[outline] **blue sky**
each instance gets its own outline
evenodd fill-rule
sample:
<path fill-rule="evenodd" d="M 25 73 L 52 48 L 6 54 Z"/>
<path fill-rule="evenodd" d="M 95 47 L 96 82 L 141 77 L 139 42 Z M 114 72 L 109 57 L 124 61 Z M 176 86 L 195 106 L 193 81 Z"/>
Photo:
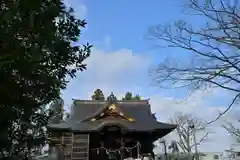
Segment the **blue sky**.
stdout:
<path fill-rule="evenodd" d="M 99 88 L 103 90 L 107 97 L 112 92 L 119 97 L 123 96 L 128 90 L 135 94 L 139 94 L 145 98 L 149 98 L 152 105 L 152 111 L 157 113 L 159 120 L 166 121 L 177 112 L 181 112 L 194 114 L 206 120 L 211 119 L 217 115 L 216 109 L 223 108 L 227 105 L 225 100 L 228 95 L 221 91 L 217 90 L 207 92 L 205 91 L 199 91 L 182 103 L 178 102 L 188 95 L 188 90 L 165 90 L 151 86 L 151 78 L 148 74 L 148 70 L 163 60 L 170 55 L 179 56 L 185 60 L 189 59 L 188 54 L 181 50 L 165 48 L 156 48 L 153 42 L 147 38 L 148 27 L 158 24 L 164 24 L 171 23 L 176 20 L 183 19 L 196 26 L 200 25 L 203 22 L 193 17 L 188 17 L 182 14 L 182 1 L 178 0 L 163 0 L 141 1 L 133 0 L 129 1 L 125 0 L 118 1 L 102 0 L 65 0 L 66 4 L 73 7 L 76 11 L 76 16 L 87 20 L 88 24 L 87 28 L 83 31 L 81 39 L 79 43 L 89 42 L 95 46 L 89 59 L 85 60 L 89 68 L 85 71 L 77 74 L 77 77 L 70 82 L 67 88 L 63 93 L 63 97 L 67 106 L 71 106 L 72 98 L 85 99 L 89 99 L 95 89 Z M 219 125 L 215 127 L 215 131 L 218 130 L 218 134 L 215 134 L 213 140 L 200 148 L 205 151 L 214 148 L 213 150 L 221 151 L 229 146 L 225 144 L 220 145 L 219 142 L 223 137 L 228 138 L 230 137 L 220 129 Z M 232 118 L 231 113 L 224 118 Z"/>
<path fill-rule="evenodd" d="M 147 40 L 144 36 L 147 32 L 148 27 L 157 23 L 166 23 L 176 19 L 180 12 L 179 5 L 178 1 L 171 1 L 167 0 L 159 1 L 151 1 L 151 4 L 147 1 L 143 1 L 140 3 L 136 0 L 132 0 L 130 4 L 128 0 L 116 1 L 108 1 L 85 1 L 88 8 L 89 14 L 88 12 L 87 17 L 89 24 L 89 28 L 88 26 L 89 33 L 85 33 L 87 38 L 92 41 L 96 39 L 96 37 L 104 37 L 108 35 L 111 36 L 112 41 L 111 46 L 112 50 L 120 48 L 131 48 L 135 52 L 142 52 L 149 51 L 150 46 L 147 46 Z"/>
<path fill-rule="evenodd" d="M 184 19 L 192 23 L 197 24 L 199 23 L 193 18 L 185 16 L 181 13 L 183 4 L 176 0 L 151 1 L 151 4 L 147 1 L 141 1 L 133 0 L 130 4 L 128 0 L 116 1 L 106 1 L 108 0 L 95 1 L 91 0 L 87 1 L 67 0 L 67 4 L 70 4 L 76 11 L 76 15 L 87 20 L 88 24 L 87 28 L 83 32 L 81 39 L 81 42 L 89 42 L 94 45 L 94 47 L 98 48 L 110 53 L 122 49 L 130 49 L 133 55 L 139 55 L 152 60 L 148 67 L 149 68 L 153 67 L 171 54 L 171 56 L 173 55 L 187 58 L 186 53 L 176 49 L 156 48 L 155 43 L 148 39 L 147 35 L 148 33 L 148 28 L 153 25 L 160 24 L 168 24 L 180 19 Z M 148 74 L 148 70 L 143 70 L 141 74 L 136 73 L 130 76 L 136 76 L 140 78 L 135 82 L 144 87 L 148 87 L 148 90 L 144 90 L 144 94 L 159 93 L 168 96 L 173 95 L 179 98 L 183 98 L 188 93 L 184 90 L 170 90 L 166 91 L 162 89 L 154 89 L 151 85 L 151 78 Z M 80 11 L 83 5 L 86 7 L 85 12 Z"/>

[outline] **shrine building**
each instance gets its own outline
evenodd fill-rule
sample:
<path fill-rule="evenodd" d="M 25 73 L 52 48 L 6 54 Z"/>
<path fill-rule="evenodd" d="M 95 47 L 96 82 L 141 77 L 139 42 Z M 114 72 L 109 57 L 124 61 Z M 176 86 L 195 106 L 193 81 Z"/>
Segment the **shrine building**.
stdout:
<path fill-rule="evenodd" d="M 117 100 L 112 93 L 107 100 L 73 100 L 73 106 L 70 117 L 67 121 L 57 124 L 48 124 L 48 130 L 51 134 L 50 140 L 63 145 L 64 160 L 100 160 L 117 159 L 122 160 L 127 157 L 138 158 L 145 154 L 153 154 L 153 149 L 154 147 L 153 142 L 166 135 L 175 129 L 176 125 L 158 122 L 154 114 L 151 113 L 151 108 L 148 100 Z"/>

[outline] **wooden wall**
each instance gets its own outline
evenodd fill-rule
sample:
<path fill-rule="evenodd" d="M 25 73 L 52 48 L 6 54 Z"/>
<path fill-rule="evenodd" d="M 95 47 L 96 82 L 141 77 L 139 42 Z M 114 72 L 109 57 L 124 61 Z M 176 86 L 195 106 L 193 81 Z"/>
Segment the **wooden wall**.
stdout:
<path fill-rule="evenodd" d="M 87 134 L 77 134 L 67 133 L 63 133 L 61 137 L 61 143 L 64 144 L 63 150 L 64 154 L 64 160 L 88 160 L 89 154 L 89 135 Z"/>
<path fill-rule="evenodd" d="M 74 137 L 73 143 L 72 156 L 72 160 L 88 160 L 89 154 L 89 135 L 87 134 L 75 134 Z"/>

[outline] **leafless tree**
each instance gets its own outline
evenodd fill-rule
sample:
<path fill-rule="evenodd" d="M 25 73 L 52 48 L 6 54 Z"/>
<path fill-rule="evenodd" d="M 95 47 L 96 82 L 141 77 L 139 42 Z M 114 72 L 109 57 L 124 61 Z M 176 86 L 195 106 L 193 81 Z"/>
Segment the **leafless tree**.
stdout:
<path fill-rule="evenodd" d="M 240 1 L 236 0 L 187 0 L 187 13 L 197 18 L 201 23 L 205 22 L 204 26 L 200 24 L 194 26 L 193 22 L 188 23 L 182 20 L 178 21 L 171 25 L 157 25 L 149 28 L 149 32 L 150 38 L 160 46 L 160 44 L 165 47 L 180 48 L 189 53 L 190 57 L 187 61 L 174 60 L 173 58 L 169 58 L 159 65 L 152 73 L 152 74 L 157 85 L 167 88 L 171 87 L 189 87 L 192 91 L 191 93 L 200 88 L 214 88 L 216 87 L 224 90 L 231 91 L 234 95 L 231 102 L 228 107 L 224 112 L 220 113 L 218 117 L 209 123 L 216 121 L 216 120 L 234 105 L 240 96 L 240 18 Z"/>
<path fill-rule="evenodd" d="M 178 113 L 180 114 L 176 114 L 172 119 L 171 117 L 171 123 L 179 125 L 178 126 L 176 129 L 176 133 L 178 137 L 178 140 L 174 142 L 176 142 L 182 152 L 188 153 L 192 153 L 192 150 L 197 146 L 198 146 L 206 141 L 210 132 L 207 132 L 206 129 L 206 123 L 205 123 L 199 119 L 192 116 L 193 115 L 182 114 Z M 201 131 L 201 136 L 197 137 L 197 139 L 194 143 L 194 136 Z M 194 125 L 194 129 L 192 125 Z"/>
<path fill-rule="evenodd" d="M 239 144 L 240 142 L 240 129 L 232 123 L 231 122 L 227 122 L 223 125 L 222 125 L 225 130 L 226 128 L 226 131 L 236 139 Z"/>

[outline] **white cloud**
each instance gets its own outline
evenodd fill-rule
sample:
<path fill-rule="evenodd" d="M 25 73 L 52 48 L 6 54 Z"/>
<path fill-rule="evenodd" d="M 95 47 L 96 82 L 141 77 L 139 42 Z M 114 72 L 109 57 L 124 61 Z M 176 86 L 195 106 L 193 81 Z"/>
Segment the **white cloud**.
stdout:
<path fill-rule="evenodd" d="M 98 49 L 94 49 L 90 57 L 86 60 L 87 66 L 87 70 L 78 74 L 76 79 L 72 80 L 67 89 L 66 94 L 73 97 L 80 96 L 80 98 L 88 98 L 93 92 L 96 88 L 104 89 L 103 90 L 106 96 L 113 92 L 119 96 L 123 94 L 128 91 L 132 91 L 138 93 L 141 91 L 141 86 L 143 86 L 145 82 L 142 78 L 147 72 L 147 69 L 151 61 L 149 58 L 138 55 L 133 55 L 132 51 L 128 49 L 123 49 L 109 53 Z"/>
<path fill-rule="evenodd" d="M 219 113 L 224 111 L 227 107 L 219 106 L 207 106 L 206 101 L 214 97 L 219 90 L 212 90 L 208 91 L 204 90 L 205 91 L 198 91 L 193 94 L 186 100 L 182 101 L 173 97 L 162 97 L 155 95 L 150 96 L 150 101 L 152 108 L 152 112 L 158 113 L 157 114 L 159 121 L 164 121 L 169 122 L 169 119 L 174 116 L 174 114 L 179 112 L 192 115 L 204 121 L 209 121 L 213 120 L 218 117 Z M 226 121 L 231 122 L 236 122 L 238 113 L 239 113 L 239 109 L 235 106 L 231 109 L 216 122 L 212 124 L 207 127 L 206 132 L 210 132 L 209 137 L 208 135 L 208 140 L 199 146 L 200 150 L 205 152 L 214 151 L 214 152 L 219 151 L 223 151 L 228 148 L 234 143 L 233 139 L 226 131 L 222 126 Z M 178 139 L 177 135 L 173 132 L 165 137 L 166 140 Z M 198 133 L 197 139 L 202 137 L 202 133 Z M 158 152 L 163 150 L 161 147 L 155 150 Z"/>
<path fill-rule="evenodd" d="M 183 102 L 175 97 L 165 97 L 155 94 L 151 94 L 147 76 L 148 67 L 151 65 L 152 59 L 149 57 L 134 53 L 128 49 L 121 49 L 116 51 L 110 52 L 95 48 L 92 53 L 89 59 L 86 60 L 87 65 L 87 70 L 77 74 L 77 78 L 71 81 L 63 95 L 67 103 L 71 103 L 71 98 L 78 98 L 83 99 L 90 98 L 94 90 L 98 88 L 102 89 L 107 97 L 112 91 L 118 97 L 123 96 L 127 91 L 131 91 L 135 94 L 139 94 L 145 97 L 150 98 L 150 102 L 152 106 L 152 112 L 157 113 L 159 120 L 167 122 L 166 121 L 177 112 L 189 113 L 205 120 L 210 120 L 217 116 L 217 109 L 225 109 L 221 106 L 206 106 L 206 100 L 211 99 L 211 96 L 216 94 L 217 90 L 211 91 L 199 91 L 194 93 L 193 95 Z M 235 112 L 233 111 L 228 113 L 225 117 L 223 117 L 219 123 L 212 126 L 210 130 L 216 132 L 209 137 L 210 140 L 205 144 L 199 147 L 201 150 L 206 151 L 214 150 L 221 151 L 230 145 L 230 138 L 220 126 L 224 119 L 228 119 L 233 116 Z M 172 134 L 165 138 L 170 139 L 175 139 L 176 135 Z M 221 141 L 224 137 L 225 141 Z"/>

